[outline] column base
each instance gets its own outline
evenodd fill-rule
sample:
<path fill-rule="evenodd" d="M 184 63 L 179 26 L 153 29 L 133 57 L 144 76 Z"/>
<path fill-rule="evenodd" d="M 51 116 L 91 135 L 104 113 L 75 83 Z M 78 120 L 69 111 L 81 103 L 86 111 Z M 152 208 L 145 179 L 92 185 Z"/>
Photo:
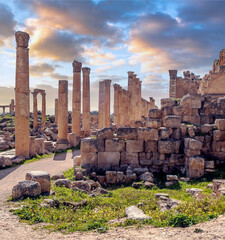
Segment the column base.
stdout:
<path fill-rule="evenodd" d="M 68 140 L 66 139 L 61 139 L 57 140 L 57 141 L 55 145 L 55 150 L 59 151 L 69 149 L 67 148 L 71 148 L 71 146 Z"/>

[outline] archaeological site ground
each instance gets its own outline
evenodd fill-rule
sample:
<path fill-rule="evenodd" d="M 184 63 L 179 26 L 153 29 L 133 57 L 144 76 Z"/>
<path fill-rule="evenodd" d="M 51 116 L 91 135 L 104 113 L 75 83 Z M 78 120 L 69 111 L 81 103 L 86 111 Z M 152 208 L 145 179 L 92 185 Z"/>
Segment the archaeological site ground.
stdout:
<path fill-rule="evenodd" d="M 0 86 L 0 186 L 0 239 L 185 239 L 225 239 L 225 49 L 219 38 L 224 39 L 224 12 L 225 8 L 224 1 L 215 1 L 216 9 L 212 6 L 212 1 L 197 1 L 180 3 L 176 6 L 175 0 L 160 4 L 131 1 L 114 1 L 102 0 L 70 1 L 57 1 L 59 2 L 26 1 L 5 5 L 0 0 L 0 12 L 4 13 L 8 20 L 14 18 L 9 8 L 16 9 L 20 6 L 27 7 L 19 19 L 15 18 L 12 32 L 7 32 L 7 23 L 0 18 L 0 30 L 2 25 L 7 33 L 2 40 L 0 31 L 0 45 L 8 48 L 4 51 L 11 57 L 3 63 L 7 73 L 3 72 L 2 77 L 11 76 L 11 72 L 7 70 L 7 65 L 15 68 L 13 86 Z M 125 56 L 124 47 L 118 46 L 113 42 L 118 37 L 132 55 L 117 60 L 116 54 Z M 214 28 L 207 39 L 201 37 L 207 25 L 209 30 L 212 24 Z M 23 17 L 35 9 L 37 16 Z M 72 35 L 71 31 L 80 31 L 81 36 Z M 112 49 L 113 53 L 103 51 L 104 47 Z M 84 12 L 90 24 L 85 25 Z M 38 63 L 38 57 L 47 62 Z M 8 91 L 11 87 L 13 92 L 13 98 Z M 203 52 L 201 44 L 208 47 Z M 32 83 L 34 78 L 39 79 L 36 84 Z M 134 15 L 142 20 L 133 20 Z M 124 26 L 129 26 L 129 35 Z M 115 69 L 119 71 L 120 76 L 115 74 Z M 121 13 L 127 7 L 127 14 Z M 198 75 L 186 69 L 193 69 Z M 166 12 L 161 8 L 167 5 Z M 59 47 L 63 40 L 63 49 Z M 190 16 L 184 11 L 191 11 Z M 37 24 L 41 29 L 37 31 Z"/>

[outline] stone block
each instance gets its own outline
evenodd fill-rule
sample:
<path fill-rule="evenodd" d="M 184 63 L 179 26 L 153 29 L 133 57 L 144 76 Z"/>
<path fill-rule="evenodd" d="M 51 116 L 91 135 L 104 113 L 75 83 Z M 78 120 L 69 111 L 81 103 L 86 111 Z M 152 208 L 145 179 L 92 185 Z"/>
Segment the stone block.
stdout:
<path fill-rule="evenodd" d="M 63 187 L 70 188 L 71 188 L 72 184 L 70 180 L 68 179 L 58 179 L 54 182 L 55 186 Z"/>
<path fill-rule="evenodd" d="M 224 131 L 217 130 L 213 131 L 213 140 L 216 141 L 225 141 L 225 131 Z"/>
<path fill-rule="evenodd" d="M 189 149 L 189 143 L 192 138 L 184 138 L 184 147 L 187 149 Z"/>
<path fill-rule="evenodd" d="M 41 192 L 44 193 L 49 193 L 50 191 L 51 182 L 50 181 L 50 174 L 48 172 L 42 171 L 29 171 L 31 172 L 26 173 L 26 175 L 25 179 L 27 180 L 34 181 L 39 183 L 41 187 Z"/>
<path fill-rule="evenodd" d="M 191 179 L 194 179 L 202 177 L 204 174 L 205 162 L 204 158 L 198 157 L 190 157 L 189 160 L 189 164 L 188 168 L 189 166 L 188 174 Z"/>
<path fill-rule="evenodd" d="M 92 168 L 95 169 L 97 168 L 98 160 L 98 156 L 96 152 L 82 152 L 81 155 L 81 167 L 86 168 L 84 169 L 88 169 Z"/>
<path fill-rule="evenodd" d="M 189 157 L 197 156 L 201 155 L 201 150 L 197 150 L 185 149 L 184 151 L 186 156 Z"/>
<path fill-rule="evenodd" d="M 156 129 L 159 129 L 161 127 L 162 123 L 161 124 L 161 119 L 149 119 L 145 122 L 145 126 L 148 127 Z"/>
<path fill-rule="evenodd" d="M 150 172 L 144 172 L 146 173 L 142 173 L 139 177 L 140 182 L 141 181 L 154 183 L 154 175 Z"/>
<path fill-rule="evenodd" d="M 117 130 L 117 135 L 118 139 L 127 140 L 136 140 L 138 136 L 137 132 L 137 128 L 121 127 L 120 126 Z"/>
<path fill-rule="evenodd" d="M 173 141 L 159 141 L 158 144 L 158 149 L 159 153 L 166 154 L 170 154 L 175 153 L 175 142 Z"/>
<path fill-rule="evenodd" d="M 225 119 L 216 119 L 215 121 L 215 125 L 219 128 L 217 129 L 223 131 L 225 130 Z"/>
<path fill-rule="evenodd" d="M 12 200 L 17 200 L 23 197 L 36 197 L 40 195 L 41 193 L 41 187 L 39 183 L 34 181 L 27 180 L 19 182 L 17 185 L 16 185 L 13 187 L 12 192 Z"/>
<path fill-rule="evenodd" d="M 165 127 L 172 128 L 180 128 L 181 121 L 181 117 L 180 116 L 170 115 L 171 116 L 167 116 L 165 119 Z"/>
<path fill-rule="evenodd" d="M 193 126 L 192 125 L 188 127 L 188 133 L 191 138 L 195 137 L 195 132 Z"/>
<path fill-rule="evenodd" d="M 104 128 L 102 129 L 97 132 L 97 139 L 112 139 L 113 137 L 113 129 L 111 128 Z"/>
<path fill-rule="evenodd" d="M 117 172 L 115 171 L 106 171 L 105 175 L 106 173 L 106 180 L 107 184 L 116 184 L 117 182 Z"/>
<path fill-rule="evenodd" d="M 106 139 L 105 142 L 105 151 L 108 152 L 121 152 L 125 150 L 125 144 L 124 140 L 110 139 Z"/>
<path fill-rule="evenodd" d="M 35 146 L 35 150 L 37 154 L 44 154 L 44 138 L 37 138 L 34 140 Z"/>
<path fill-rule="evenodd" d="M 145 141 L 145 152 L 157 152 L 157 141 Z"/>
<path fill-rule="evenodd" d="M 161 119 L 162 117 L 162 110 L 160 109 L 150 109 L 149 112 L 149 118 L 152 119 Z"/>
<path fill-rule="evenodd" d="M 140 165 L 143 166 L 152 166 L 153 162 L 153 161 L 149 159 L 144 159 L 146 160 L 140 160 Z"/>
<path fill-rule="evenodd" d="M 169 138 L 170 133 L 169 128 L 162 127 L 159 129 L 159 133 L 160 139 L 165 140 Z"/>
<path fill-rule="evenodd" d="M 98 152 L 98 169 L 110 170 L 111 169 L 114 167 L 118 167 L 120 162 L 120 152 Z"/>
<path fill-rule="evenodd" d="M 161 99 L 161 109 L 168 108 L 175 106 L 175 100 L 174 100 L 170 98 L 165 98 Z"/>
<path fill-rule="evenodd" d="M 178 181 L 178 179 L 177 175 L 167 175 L 166 177 L 167 181 Z"/>
<path fill-rule="evenodd" d="M 173 114 L 179 116 L 183 116 L 184 112 L 184 107 L 182 106 L 174 106 L 173 109 Z"/>
<path fill-rule="evenodd" d="M 124 157 L 125 158 L 121 159 L 121 164 L 126 164 L 132 166 L 130 167 L 134 167 L 134 168 L 139 166 L 138 155 L 138 153 L 130 152 L 125 152 Z M 121 156 L 122 158 L 122 155 Z"/>
<path fill-rule="evenodd" d="M 192 139 L 189 141 L 189 149 L 194 150 L 202 150 L 202 148 L 203 144 L 199 141 Z"/>
<path fill-rule="evenodd" d="M 176 129 L 172 129 L 172 134 L 170 136 L 171 138 L 177 140 L 181 139 L 182 135 L 181 130 L 180 128 L 174 128 Z"/>
<path fill-rule="evenodd" d="M 70 144 L 72 147 L 76 147 L 77 145 L 77 138 L 75 133 L 69 133 L 68 136 L 68 140 Z"/>
<path fill-rule="evenodd" d="M 158 141 L 158 131 L 157 129 L 149 128 L 138 128 L 138 139 L 141 140 L 151 140 Z"/>
<path fill-rule="evenodd" d="M 181 123 L 180 127 L 181 131 L 183 137 L 185 137 L 187 133 L 187 128 L 186 124 L 182 123 Z"/>
<path fill-rule="evenodd" d="M 213 161 L 205 161 L 205 168 L 208 169 L 215 169 L 215 162 Z"/>
<path fill-rule="evenodd" d="M 81 142 L 81 151 L 82 153 L 97 152 L 101 151 L 102 153 L 104 150 L 104 140 L 102 139 L 96 139 L 88 138 L 84 138 Z"/>
<path fill-rule="evenodd" d="M 201 125 L 201 132 L 204 133 L 210 133 L 213 129 L 213 125 L 211 124 L 203 124 L 205 125 Z"/>
<path fill-rule="evenodd" d="M 134 153 L 143 152 L 144 150 L 144 141 L 142 140 L 127 140 L 126 143 L 126 151 L 129 152 L 136 152 Z"/>

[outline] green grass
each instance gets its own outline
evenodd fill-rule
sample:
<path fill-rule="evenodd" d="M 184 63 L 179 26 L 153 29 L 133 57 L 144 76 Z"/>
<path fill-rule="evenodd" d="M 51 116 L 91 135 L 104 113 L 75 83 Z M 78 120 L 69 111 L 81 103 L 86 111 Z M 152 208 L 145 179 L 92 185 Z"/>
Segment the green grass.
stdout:
<path fill-rule="evenodd" d="M 225 213 L 225 197 L 221 197 L 217 199 L 212 198 L 212 190 L 206 188 L 209 182 L 202 182 L 193 181 L 189 182 L 181 182 L 173 188 L 167 189 L 166 188 L 160 189 L 156 187 L 152 190 L 143 188 L 137 189 L 130 187 L 119 186 L 107 189 L 110 193 L 93 198 L 84 193 L 62 187 L 51 187 L 55 192 L 55 196 L 41 196 L 36 199 L 32 199 L 28 198 L 21 202 L 22 209 L 12 210 L 22 220 L 28 223 L 33 224 L 41 222 L 46 223 L 45 228 L 55 231 L 60 231 L 67 232 L 96 230 L 100 232 L 104 232 L 111 227 L 124 227 L 132 225 L 139 227 L 148 224 L 159 227 L 173 226 L 176 227 L 185 227 L 214 218 L 221 214 Z M 118 222 L 111 225 L 108 222 L 113 219 L 120 219 L 125 217 L 125 210 L 128 206 L 135 205 L 137 206 L 139 202 L 142 202 L 142 209 L 144 213 L 152 217 L 152 219 L 143 221 L 139 221 L 127 219 L 124 223 Z M 183 201 L 183 203 L 173 210 L 160 212 L 155 197 L 155 193 L 168 193 L 171 198 Z M 62 201 L 79 202 L 87 198 L 87 205 L 75 210 L 62 204 L 57 208 L 43 208 L 39 205 L 45 198 L 58 199 L 61 203 Z M 202 200 L 196 200 L 186 193 L 186 188 L 199 188 L 203 189 L 203 193 L 206 197 Z M 74 180 L 74 170 L 70 169 L 64 173 L 67 178 Z"/>

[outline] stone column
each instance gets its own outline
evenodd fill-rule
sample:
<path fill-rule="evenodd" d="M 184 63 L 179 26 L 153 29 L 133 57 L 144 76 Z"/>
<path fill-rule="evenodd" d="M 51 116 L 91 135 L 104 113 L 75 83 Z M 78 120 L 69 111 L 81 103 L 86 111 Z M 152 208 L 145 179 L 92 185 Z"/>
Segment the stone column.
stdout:
<path fill-rule="evenodd" d="M 72 65 L 73 67 L 73 87 L 72 106 L 72 133 L 74 133 L 77 135 L 75 136 L 80 136 L 81 117 L 81 73 L 82 63 L 75 61 L 74 60 Z"/>
<path fill-rule="evenodd" d="M 1 107 L 3 108 L 3 114 L 5 114 L 5 107 Z"/>
<path fill-rule="evenodd" d="M 66 149 L 67 147 L 68 141 L 67 137 L 68 133 L 68 81 L 64 80 L 60 80 L 59 82 L 58 93 L 58 136 L 57 145 L 58 145 L 57 149 Z"/>
<path fill-rule="evenodd" d="M 105 124 L 104 124 L 105 126 L 103 127 L 110 127 L 110 86 L 112 81 L 108 79 L 106 79 L 105 81 L 104 79 L 105 89 Z"/>
<path fill-rule="evenodd" d="M 55 99 L 55 124 L 58 125 L 58 99 Z"/>
<path fill-rule="evenodd" d="M 105 127 L 104 124 L 105 126 L 105 85 L 103 81 L 102 81 L 100 82 L 99 83 L 99 106 L 98 111 L 99 109 L 98 114 L 98 128 L 101 129 Z"/>
<path fill-rule="evenodd" d="M 10 114 L 13 114 L 14 112 L 15 104 L 14 103 L 14 99 L 11 99 L 10 110 Z"/>
<path fill-rule="evenodd" d="M 31 93 L 33 94 L 33 127 L 34 129 L 37 128 L 38 124 L 38 115 L 37 100 L 37 93 L 35 92 Z"/>
<path fill-rule="evenodd" d="M 44 92 L 40 94 L 42 95 L 42 127 L 45 127 L 46 123 L 46 93 Z"/>
<path fill-rule="evenodd" d="M 115 84 L 113 85 L 114 89 L 114 125 L 115 123 L 117 127 L 118 126 L 119 110 L 119 92 L 118 94 L 119 85 L 117 84 Z"/>
<path fill-rule="evenodd" d="M 18 31 L 15 35 L 16 39 L 17 48 L 16 55 L 16 73 L 15 96 L 16 105 L 15 118 L 15 154 L 21 156 L 25 157 L 29 157 L 29 145 L 30 141 L 29 137 L 30 133 L 29 124 L 30 117 L 29 90 L 29 50 L 28 48 L 29 36 L 27 33 Z"/>
<path fill-rule="evenodd" d="M 84 67 L 82 68 L 83 76 L 83 127 L 85 137 L 90 135 L 90 77 L 89 79 L 90 72 L 90 68 Z"/>

